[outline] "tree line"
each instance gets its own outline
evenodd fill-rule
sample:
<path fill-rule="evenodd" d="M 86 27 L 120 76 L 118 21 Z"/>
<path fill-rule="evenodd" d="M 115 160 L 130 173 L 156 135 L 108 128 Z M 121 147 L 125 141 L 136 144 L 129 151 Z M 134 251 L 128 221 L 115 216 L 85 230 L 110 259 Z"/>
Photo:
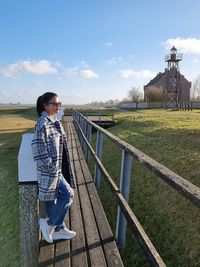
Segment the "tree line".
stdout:
<path fill-rule="evenodd" d="M 141 88 L 134 86 L 132 86 L 127 92 L 127 97 L 121 100 L 117 99 L 111 99 L 104 101 L 94 101 L 86 105 L 91 105 L 99 107 L 102 106 L 108 106 L 106 107 L 112 106 L 116 106 L 124 102 L 132 102 L 136 103 L 145 101 L 144 100 L 144 95 Z M 159 87 L 155 86 L 151 86 L 148 91 L 148 101 L 151 102 L 161 102 L 163 97 L 163 93 L 161 89 Z M 199 74 L 196 79 L 193 80 L 192 85 L 190 92 L 190 100 L 193 101 L 200 101 L 200 74 Z"/>

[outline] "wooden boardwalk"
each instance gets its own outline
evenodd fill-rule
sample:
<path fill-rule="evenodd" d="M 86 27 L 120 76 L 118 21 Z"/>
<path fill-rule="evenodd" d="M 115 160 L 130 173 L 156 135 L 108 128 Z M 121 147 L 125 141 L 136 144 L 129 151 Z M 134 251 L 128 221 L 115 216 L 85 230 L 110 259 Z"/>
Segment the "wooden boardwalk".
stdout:
<path fill-rule="evenodd" d="M 77 236 L 73 239 L 69 241 L 59 241 L 49 244 L 42 240 L 40 244 L 39 266 L 78 267 L 93 266 L 99 267 L 110 266 L 110 267 L 117 266 L 123 266 L 123 265 L 114 237 L 108 222 L 89 170 L 85 161 L 81 147 L 73 125 L 70 121 L 64 121 L 64 125 L 68 138 L 70 156 L 72 161 L 77 180 L 77 189 L 75 193 L 74 202 L 70 209 L 70 213 L 66 221 L 69 228 L 77 232 Z"/>
<path fill-rule="evenodd" d="M 87 115 L 87 119 L 90 121 L 91 121 L 104 128 L 108 128 L 115 125 L 115 121 L 112 119 L 105 116 L 93 116 L 89 115 L 88 117 Z M 65 116 L 64 119 L 64 121 L 69 122 L 73 121 L 72 120 L 72 116 Z"/>

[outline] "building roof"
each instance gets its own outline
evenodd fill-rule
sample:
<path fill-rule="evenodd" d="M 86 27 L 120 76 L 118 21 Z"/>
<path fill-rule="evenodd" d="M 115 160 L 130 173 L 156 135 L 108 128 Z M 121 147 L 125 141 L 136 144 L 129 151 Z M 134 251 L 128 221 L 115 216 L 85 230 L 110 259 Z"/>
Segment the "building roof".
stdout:
<path fill-rule="evenodd" d="M 152 80 L 151 79 L 149 83 L 144 86 L 146 87 L 147 86 L 151 86 L 158 82 L 164 75 L 165 77 L 165 72 L 161 73 L 160 71 Z"/>
<path fill-rule="evenodd" d="M 165 72 L 161 73 L 160 71 L 152 80 L 151 79 L 149 83 L 144 86 L 145 87 L 156 85 L 158 81 L 160 81 L 163 77 L 167 77 L 168 73 L 167 74 L 168 70 L 169 69 L 165 69 Z M 185 80 L 189 83 L 190 83 L 184 76 L 184 74 L 183 76 L 180 72 L 180 78 Z"/>

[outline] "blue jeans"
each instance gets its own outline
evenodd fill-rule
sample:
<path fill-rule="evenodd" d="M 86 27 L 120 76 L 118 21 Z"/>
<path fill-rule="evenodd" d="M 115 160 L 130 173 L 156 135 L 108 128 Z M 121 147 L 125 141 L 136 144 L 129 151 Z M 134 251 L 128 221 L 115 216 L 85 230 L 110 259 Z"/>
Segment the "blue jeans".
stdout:
<path fill-rule="evenodd" d="M 62 226 L 64 219 L 67 214 L 69 210 L 69 208 L 72 203 L 73 193 L 72 194 L 73 191 L 70 192 L 70 186 L 62 175 L 61 174 L 60 183 L 58 189 L 58 198 L 52 201 L 45 201 L 46 209 L 49 220 L 48 220 L 51 225 L 55 225 L 57 227 L 55 228 L 60 228 Z"/>

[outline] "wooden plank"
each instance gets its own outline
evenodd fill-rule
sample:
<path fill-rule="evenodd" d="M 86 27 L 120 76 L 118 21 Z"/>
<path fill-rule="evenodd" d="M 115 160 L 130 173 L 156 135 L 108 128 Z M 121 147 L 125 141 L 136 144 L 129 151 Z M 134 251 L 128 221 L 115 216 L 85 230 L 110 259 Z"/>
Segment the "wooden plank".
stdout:
<path fill-rule="evenodd" d="M 80 146 L 79 142 L 77 145 L 76 140 L 78 140 L 74 137 L 74 133 L 73 126 L 70 122 L 67 126 L 65 124 L 65 129 L 69 134 L 69 141 L 68 139 L 69 147 L 68 145 L 69 151 L 71 148 L 72 152 L 71 150 L 70 153 L 70 157 L 74 159 L 72 160 L 78 160 L 79 158 L 77 151 L 77 146 L 81 147 Z"/>
<path fill-rule="evenodd" d="M 90 173 L 85 161 L 81 160 L 81 165 L 84 175 L 85 179 L 89 193 L 93 209 L 97 223 L 98 227 L 105 253 L 108 266 L 112 267 L 115 266 L 124 266 L 114 237 L 103 208 L 94 184 Z"/>
<path fill-rule="evenodd" d="M 99 231 L 104 249 L 108 266 L 123 266 L 123 262 L 122 262 L 120 254 L 111 229 L 104 211 L 102 205 L 92 178 L 86 163 L 84 160 L 80 161 L 85 180 L 89 193 L 93 209 L 96 219 L 98 225 Z M 79 151 L 80 155 L 80 159 L 83 155 L 82 151 Z"/>
<path fill-rule="evenodd" d="M 54 267 L 70 267 L 70 241 L 68 240 L 60 240 L 55 242 L 55 250 L 54 263 Z M 69 227 L 69 214 L 67 217 L 66 215 L 65 222 L 66 226 Z"/>
<path fill-rule="evenodd" d="M 38 263 L 38 267 L 43 267 L 47 266 L 49 267 L 53 267 L 54 253 L 54 243 L 50 244 L 48 243 L 44 240 L 42 240 L 40 244 L 40 250 Z"/>
<path fill-rule="evenodd" d="M 79 160 L 78 152 L 77 151 L 77 147 L 73 146 L 72 148 L 73 154 L 73 160 Z"/>
<path fill-rule="evenodd" d="M 75 166 L 75 169 L 77 176 L 78 191 L 80 192 L 81 203 L 81 207 L 83 215 L 83 219 L 85 224 L 85 229 L 87 236 L 87 245 L 89 250 L 90 262 L 91 266 L 107 266 L 107 261 L 109 266 L 123 266 L 113 235 L 104 212 L 99 198 L 92 180 L 91 176 L 88 172 L 88 167 L 83 176 L 82 170 L 83 171 L 82 167 L 86 167 L 87 167 L 86 163 L 82 166 L 83 160 L 83 154 L 78 140 L 72 137 L 74 133 L 73 125 L 67 128 L 70 132 L 70 141 L 74 140 L 72 147 L 71 146 L 72 152 L 73 162 Z M 77 211 L 78 207 L 76 204 L 77 196 L 76 194 L 73 206 L 71 210 L 71 223 L 73 226 L 73 221 L 82 223 L 81 214 Z M 98 219 L 100 219 L 100 221 L 96 223 L 102 227 L 104 232 L 100 233 L 102 239 L 100 239 L 93 212 L 93 208 L 96 212 L 95 216 L 97 219 L 97 215 L 100 210 Z M 79 257 L 75 258 L 74 255 L 72 257 L 72 266 L 79 266 L 82 261 Z M 72 255 L 76 246 L 79 242 L 76 238 L 72 240 L 72 247 L 74 244 L 74 248 L 72 248 Z M 105 249 L 107 249 L 106 256 L 106 261 L 105 259 L 104 252 L 101 247 L 101 240 Z M 88 189 L 91 194 L 90 198 L 88 195 L 88 191 L 85 182 L 90 182 Z M 79 225 L 77 225 L 77 230 L 73 228 L 78 233 L 82 227 Z M 85 181 L 84 176 L 89 175 L 89 177 Z M 94 200 L 95 202 L 97 197 L 97 203 L 96 206 L 93 202 Z M 104 214 L 103 224 L 101 215 Z M 92 206 L 91 207 L 90 199 L 92 199 Z M 85 266 L 86 262 L 80 266 Z M 80 163 L 77 159 L 81 160 L 81 165 Z M 79 243 L 78 245 L 79 249 L 81 247 Z M 108 225 L 108 230 L 105 229 Z M 106 226 L 104 228 L 104 221 Z M 98 254 L 96 251 L 98 247 Z M 73 218 L 74 215 L 77 218 Z M 103 263 L 101 262 L 103 257 Z M 91 220 L 90 218 L 94 218 Z M 87 234 L 90 233 L 90 235 Z"/>
<path fill-rule="evenodd" d="M 62 120 L 64 124 L 65 123 L 71 123 L 72 121 L 72 116 L 63 116 Z"/>
<path fill-rule="evenodd" d="M 98 230 L 92 209 L 90 201 L 85 183 L 79 160 L 74 162 L 75 167 L 78 185 L 78 188 L 80 195 L 81 206 L 84 224 L 86 234 L 87 244 L 90 260 L 91 266 L 96 267 L 102 266 L 107 266 L 103 250 L 101 245 L 101 241 L 99 235 Z"/>
<path fill-rule="evenodd" d="M 71 127 L 72 136 L 73 135 L 77 137 L 73 139 L 73 147 L 76 148 L 76 152 L 74 153 L 76 153 L 76 158 L 74 159 L 83 159 L 84 157 L 83 155 L 81 146 L 79 141 L 78 136 L 76 132 L 73 124 L 72 123 L 70 127 Z M 74 150 L 75 152 L 75 148 Z"/>
<path fill-rule="evenodd" d="M 123 262 L 122 261 L 115 241 L 104 211 L 100 200 L 94 184 L 90 173 L 86 163 L 83 159 L 80 162 L 87 186 L 89 193 L 93 209 L 93 211 L 95 214 L 96 220 L 97 222 L 102 244 L 103 244 L 107 262 L 108 266 L 123 266 Z M 83 155 L 82 151 L 79 151 L 79 155 L 82 159 Z"/>
<path fill-rule="evenodd" d="M 86 246 L 84 229 L 82 219 L 81 210 L 79 200 L 79 194 L 78 190 L 75 190 L 74 198 L 72 207 L 70 209 L 70 222 L 72 229 L 72 230 L 76 231 L 77 235 L 76 236 L 71 242 L 71 248 L 72 262 L 71 262 L 73 267 L 86 266 L 88 266 L 87 254 L 87 250 Z M 74 133 L 72 130 L 71 124 L 69 128 L 71 139 L 72 140 L 74 140 Z M 75 173 L 74 164 L 74 153 L 72 153 L 72 166 Z M 73 148 L 71 152 L 74 152 Z"/>
<path fill-rule="evenodd" d="M 72 230 L 76 231 L 77 234 L 75 238 L 73 240 L 72 238 L 71 244 L 72 266 L 75 267 L 84 266 L 88 266 L 87 254 L 87 250 L 85 241 L 85 237 L 82 219 L 80 207 L 78 192 L 76 190 L 74 197 L 74 201 L 71 210 L 71 214 L 70 218 L 71 222 L 71 226 Z"/>
<path fill-rule="evenodd" d="M 68 123 L 67 128 L 65 125 L 66 129 L 65 127 L 66 131 L 69 133 L 69 137 L 68 144 L 70 145 L 68 145 L 70 157 L 72 159 L 73 157 L 73 160 L 78 160 L 79 158 L 77 151 L 77 146 L 76 139 L 74 137 L 73 125 L 70 123 Z M 80 147 L 80 143 L 78 146 Z"/>

